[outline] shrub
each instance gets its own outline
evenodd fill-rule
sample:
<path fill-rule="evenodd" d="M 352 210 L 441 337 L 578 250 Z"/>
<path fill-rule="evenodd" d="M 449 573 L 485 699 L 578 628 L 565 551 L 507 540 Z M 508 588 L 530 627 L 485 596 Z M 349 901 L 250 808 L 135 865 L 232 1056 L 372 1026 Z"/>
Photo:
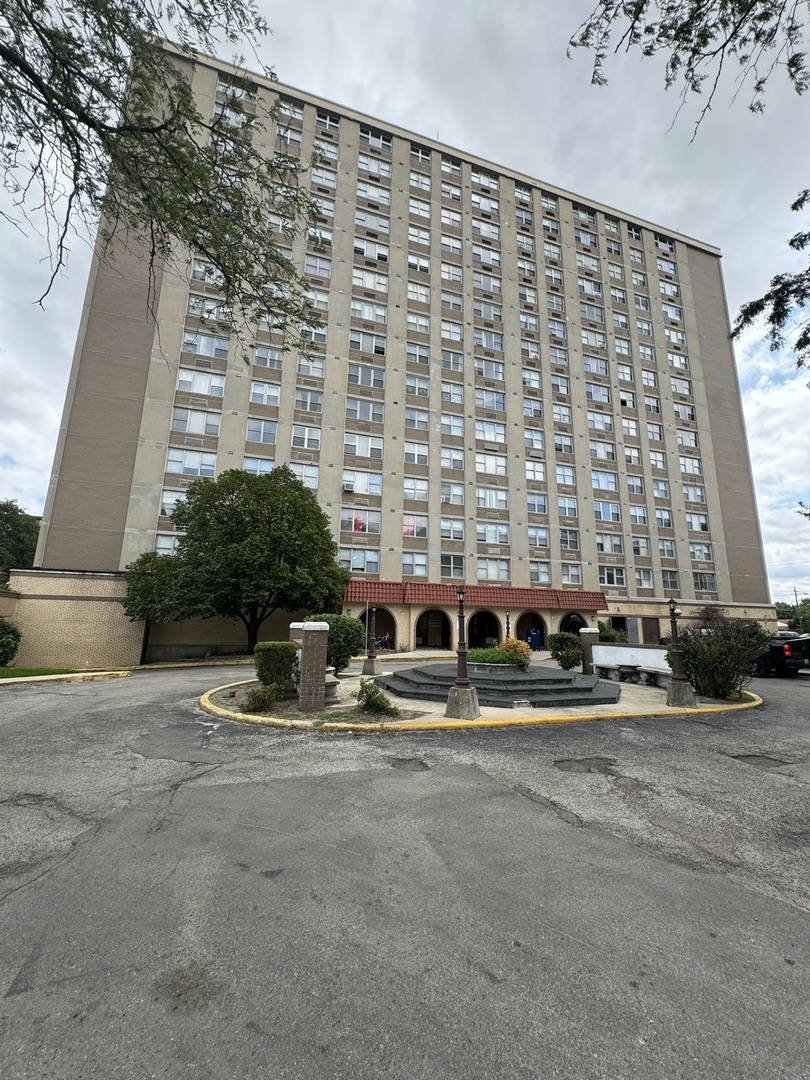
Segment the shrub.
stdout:
<path fill-rule="evenodd" d="M 286 641 L 257 642 L 254 655 L 257 677 L 264 688 L 275 687 L 276 701 L 297 697 L 297 658 L 298 648 L 295 642 Z"/>
<path fill-rule="evenodd" d="M 469 650 L 467 655 L 468 663 L 479 664 L 500 664 L 504 665 L 511 664 L 512 660 L 499 651 L 495 646 L 484 648 L 477 648 Z"/>
<path fill-rule="evenodd" d="M 21 638 L 21 634 L 18 628 L 12 623 L 6 619 L 0 618 L 0 667 L 4 667 L 9 665 L 16 654 Z"/>
<path fill-rule="evenodd" d="M 357 618 L 336 614 L 321 614 L 306 618 L 307 622 L 317 621 L 329 623 L 329 630 L 327 648 L 327 666 L 333 667 L 336 675 L 347 668 L 352 658 L 362 653 L 365 647 L 366 633 L 364 625 Z"/>
<path fill-rule="evenodd" d="M 261 713 L 268 710 L 279 701 L 278 689 L 275 683 L 267 686 L 254 687 L 247 691 L 242 698 L 241 706 L 246 713 Z"/>
<path fill-rule="evenodd" d="M 740 693 L 750 680 L 756 660 L 767 650 L 769 637 L 758 623 L 749 620 L 731 619 L 714 609 L 710 618 L 701 620 L 703 625 L 691 626 L 680 633 L 684 673 L 698 695 L 726 700 L 733 692 Z M 671 666 L 671 645 L 666 652 Z"/>
<path fill-rule="evenodd" d="M 528 670 L 531 658 L 531 647 L 524 641 L 509 637 L 504 640 L 497 648 L 497 651 L 522 671 Z"/>
<path fill-rule="evenodd" d="M 600 642 L 627 642 L 627 632 L 625 631 L 614 629 L 607 624 L 600 620 L 598 624 Z"/>
<path fill-rule="evenodd" d="M 376 684 L 372 678 L 361 678 L 360 687 L 356 695 L 360 710 L 364 712 L 392 717 L 397 717 L 401 715 L 400 711 L 391 701 L 388 697 Z"/>
<path fill-rule="evenodd" d="M 578 635 L 564 632 L 548 634 L 547 644 L 552 657 L 563 670 L 570 670 L 582 663 L 582 654 L 581 641 Z"/>

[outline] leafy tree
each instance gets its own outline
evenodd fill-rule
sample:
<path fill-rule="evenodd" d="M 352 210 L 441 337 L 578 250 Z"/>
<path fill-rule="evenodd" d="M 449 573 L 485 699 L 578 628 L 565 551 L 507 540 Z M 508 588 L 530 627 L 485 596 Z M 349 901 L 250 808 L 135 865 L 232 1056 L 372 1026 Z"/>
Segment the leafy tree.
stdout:
<path fill-rule="evenodd" d="M 17 651 L 21 638 L 21 634 L 18 628 L 8 620 L 0 617 L 0 667 L 5 667 L 10 665 Z"/>
<path fill-rule="evenodd" d="M 327 645 L 327 666 L 333 667 L 335 676 L 347 668 L 352 658 L 362 652 L 366 644 L 366 627 L 357 619 L 350 616 L 327 613 L 308 617 L 307 621 L 326 621 L 329 626 Z"/>
<path fill-rule="evenodd" d="M 809 0 L 789 0 L 783 3 L 772 0 L 601 0 L 573 37 L 570 46 L 593 50 L 592 81 L 598 85 L 606 84 L 605 63 L 613 40 L 616 51 L 638 49 L 644 58 L 665 56 L 665 86 L 679 86 L 682 107 L 691 94 L 704 95 L 695 125 L 695 134 L 713 103 L 724 77 L 732 77 L 735 95 L 747 80 L 750 86 L 749 108 L 757 114 L 763 111 L 766 86 L 774 72 L 781 69 L 798 95 L 804 93 L 810 82 L 804 43 L 810 12 Z M 810 320 L 800 322 L 794 339 L 795 320 L 810 301 L 810 263 L 805 270 L 775 275 L 766 294 L 743 305 L 734 324 L 733 337 L 764 315 L 771 350 L 782 349 L 788 336 L 799 368 L 810 362 Z M 795 252 L 810 251 L 810 230 L 800 230 L 787 243 Z M 810 207 L 810 188 L 801 191 L 790 208 L 799 213 Z"/>
<path fill-rule="evenodd" d="M 679 633 L 684 673 L 698 695 L 726 700 L 735 691 L 739 693 L 749 681 L 757 661 L 767 649 L 770 638 L 761 625 L 755 621 L 729 618 L 720 605 L 707 605 L 697 611 L 689 626 Z M 671 659 L 671 645 L 667 657 Z"/>
<path fill-rule="evenodd" d="M 246 629 L 249 652 L 254 650 L 262 624 L 277 610 L 326 609 L 339 606 L 349 576 L 336 563 L 337 548 L 330 534 L 329 522 L 312 492 L 303 486 L 288 467 L 280 466 L 268 475 L 255 476 L 236 469 L 224 472 L 215 480 L 203 479 L 193 483 L 171 516 L 181 533 L 176 556 L 144 554 L 126 569 L 127 594 L 123 604 L 129 618 L 162 621 L 220 616 L 241 619 Z"/>
<path fill-rule="evenodd" d="M 283 230 L 287 237 L 312 216 L 314 204 L 297 183 L 301 167 L 291 158 L 261 151 L 254 138 L 272 112 L 244 74 L 221 81 L 214 118 L 200 114 L 188 81 L 196 49 L 214 54 L 220 37 L 231 45 L 244 40 L 253 47 L 269 31 L 253 0 L 182 0 L 166 6 L 158 0 L 73 0 L 69 5 L 50 0 L 0 0 L 0 175 L 16 206 L 15 225 L 32 224 L 50 246 L 51 274 L 45 296 L 66 262 L 71 234 L 83 223 L 92 234 L 100 220 L 101 251 L 110 259 L 112 238 L 147 254 L 152 271 L 179 251 L 184 271 L 189 252 L 205 260 L 211 279 L 222 286 L 223 302 L 215 321 L 232 331 L 269 313 L 296 328 L 312 315 L 294 266 L 282 253 L 270 218 L 273 212 L 291 224 Z M 163 42 L 167 33 L 178 39 L 175 46 Z"/>
<path fill-rule="evenodd" d="M 563 670 L 570 670 L 582 663 L 582 650 L 581 639 L 578 635 L 564 632 L 548 634 L 547 645 L 552 657 Z"/>
<path fill-rule="evenodd" d="M 0 582 L 7 582 L 10 569 L 16 568 L 21 569 L 33 566 L 39 530 L 39 519 L 26 513 L 14 500 L 0 501 Z"/>

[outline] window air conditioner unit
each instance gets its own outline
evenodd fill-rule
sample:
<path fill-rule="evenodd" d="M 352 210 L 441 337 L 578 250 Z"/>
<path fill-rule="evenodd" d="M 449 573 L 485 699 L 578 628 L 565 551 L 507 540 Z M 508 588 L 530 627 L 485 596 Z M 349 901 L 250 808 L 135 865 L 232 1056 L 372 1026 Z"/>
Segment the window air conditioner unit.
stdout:
<path fill-rule="evenodd" d="M 441 495 L 441 502 L 449 504 L 451 501 L 451 496 L 447 495 L 443 495 L 442 497 Z"/>
<path fill-rule="evenodd" d="M 343 491 L 350 493 L 354 492 L 354 481 L 343 481 Z"/>

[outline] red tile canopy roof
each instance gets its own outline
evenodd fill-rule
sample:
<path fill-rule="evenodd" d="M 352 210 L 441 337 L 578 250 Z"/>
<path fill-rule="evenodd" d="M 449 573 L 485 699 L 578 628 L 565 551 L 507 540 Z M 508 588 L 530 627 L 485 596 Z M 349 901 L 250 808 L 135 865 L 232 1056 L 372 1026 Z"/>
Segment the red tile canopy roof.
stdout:
<path fill-rule="evenodd" d="M 541 608 L 559 610 L 606 610 L 608 606 L 603 592 L 537 588 L 518 588 L 489 585 L 465 585 L 465 604 L 469 607 L 494 607 L 510 609 L 529 608 L 534 609 Z M 359 603 L 452 606 L 457 606 L 457 585 L 418 582 L 388 582 L 353 578 L 349 583 L 344 598 L 345 603 Z"/>

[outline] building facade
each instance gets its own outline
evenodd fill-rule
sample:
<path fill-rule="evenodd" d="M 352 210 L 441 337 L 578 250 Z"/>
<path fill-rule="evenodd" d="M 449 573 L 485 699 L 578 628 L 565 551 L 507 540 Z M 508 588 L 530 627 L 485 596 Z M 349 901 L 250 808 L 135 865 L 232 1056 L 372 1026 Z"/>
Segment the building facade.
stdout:
<path fill-rule="evenodd" d="M 267 323 L 253 328 L 247 365 L 240 346 L 199 319 L 216 313 L 218 291 L 204 262 L 191 258 L 187 275 L 159 273 L 151 308 L 147 260 L 128 250 L 92 270 L 40 540 L 38 567 L 117 572 L 148 549 L 170 553 L 177 542 L 169 514 L 192 481 L 233 467 L 261 473 L 287 462 L 329 514 L 343 564 L 364 587 L 356 595 L 384 607 L 387 584 L 491 586 L 493 621 L 481 640 L 502 636 L 507 594 L 538 598 L 532 624 L 551 632 L 573 611 L 592 622 L 595 609 L 644 639 L 656 641 L 670 596 L 686 607 L 717 601 L 758 618 L 771 612 L 718 250 L 701 242 L 289 87 L 258 79 L 243 100 L 245 110 L 279 109 L 262 134 L 268 153 L 320 158 L 304 178 L 322 209 L 317 227 L 289 242 L 279 219 L 280 241 L 306 277 L 323 322 L 309 355 L 284 352 L 280 335 Z M 222 111 L 234 93 L 234 69 L 203 57 L 194 67 L 193 84 L 203 113 Z M 402 618 L 391 615 L 394 636 L 405 646 L 404 635 Z"/>

